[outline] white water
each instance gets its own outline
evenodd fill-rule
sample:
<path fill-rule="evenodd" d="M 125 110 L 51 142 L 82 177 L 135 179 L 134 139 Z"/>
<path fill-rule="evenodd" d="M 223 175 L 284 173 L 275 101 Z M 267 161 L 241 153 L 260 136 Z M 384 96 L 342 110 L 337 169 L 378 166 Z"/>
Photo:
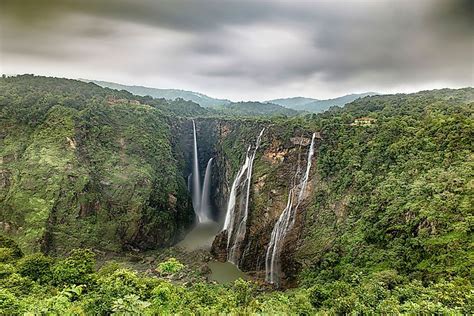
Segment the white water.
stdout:
<path fill-rule="evenodd" d="M 265 129 L 262 129 L 257 139 L 253 150 L 251 153 L 251 146 L 247 149 L 245 161 L 238 172 L 233 182 L 228 202 L 226 216 L 224 224 L 223 231 L 227 231 L 227 260 L 232 263 L 239 266 L 240 254 L 239 252 L 241 244 L 245 238 L 246 230 L 246 226 L 248 215 L 248 210 L 253 164 L 259 145 L 260 147 L 261 138 Z M 238 202 L 237 197 L 239 197 Z"/>
<path fill-rule="evenodd" d="M 195 121 L 193 119 L 193 138 L 194 142 L 193 151 L 193 161 L 192 182 L 192 199 L 193 207 L 194 211 L 199 223 L 206 223 L 211 221 L 210 212 L 210 205 L 209 201 L 211 176 L 210 175 L 211 171 L 212 157 L 209 161 L 206 170 L 204 181 L 204 189 L 205 190 L 201 191 L 200 175 L 199 170 L 199 164 L 198 151 L 196 129 Z M 188 186 L 189 184 L 189 177 L 188 179 Z"/>
<path fill-rule="evenodd" d="M 288 233 L 292 228 L 295 222 L 296 212 L 301 202 L 304 200 L 311 167 L 312 159 L 314 152 L 314 146 L 315 134 L 313 134 L 307 158 L 306 170 L 300 182 L 290 189 L 288 197 L 287 205 L 281 214 L 272 231 L 270 242 L 267 249 L 266 258 L 266 281 L 270 283 L 278 283 L 280 279 L 281 268 L 280 263 L 280 257 L 285 238 Z M 299 165 L 295 177 L 299 176 Z M 296 196 L 296 205 L 293 204 Z"/>
<path fill-rule="evenodd" d="M 207 165 L 203 184 L 202 193 L 200 204 L 200 222 L 203 222 L 210 221 L 211 217 L 210 210 L 211 210 L 210 199 L 211 180 L 212 164 L 213 158 L 210 158 Z"/>

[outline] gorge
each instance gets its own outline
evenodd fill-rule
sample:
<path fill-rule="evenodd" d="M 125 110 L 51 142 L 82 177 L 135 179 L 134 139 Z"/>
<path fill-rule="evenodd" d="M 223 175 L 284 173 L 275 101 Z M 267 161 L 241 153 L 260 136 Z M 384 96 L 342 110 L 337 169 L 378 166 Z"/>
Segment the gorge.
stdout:
<path fill-rule="evenodd" d="M 75 249 L 90 249 L 104 267 L 113 259 L 146 275 L 146 281 L 128 294 L 144 292 L 140 299 L 156 298 L 162 305 L 168 292 L 183 298 L 188 292 L 210 299 L 199 310 L 206 314 L 207 303 L 220 309 L 222 300 L 235 307 L 258 303 L 260 295 L 273 302 L 279 294 L 287 313 L 325 311 L 344 313 L 346 307 L 383 311 L 387 305 L 396 310 L 423 310 L 406 302 L 428 302 L 446 309 L 468 311 L 468 298 L 450 291 L 445 297 L 459 296 L 459 300 L 444 300 L 439 288 L 470 290 L 470 218 L 471 152 L 473 88 L 446 89 L 407 94 L 369 96 L 324 113 L 284 117 L 242 117 L 201 108 L 192 102 L 172 101 L 142 97 L 73 80 L 24 75 L 0 79 L 1 130 L 0 135 L 0 226 L 2 233 L 0 248 L 9 249 L 16 243 L 25 257 L 18 266 L 40 254 L 51 256 L 51 281 L 33 281 L 57 287 L 88 284 L 93 290 L 96 278 L 64 281 L 55 275 L 73 264 Z M 15 291 L 14 282 L 27 273 L 2 265 L 5 269 L 0 282 L 9 291 Z M 186 264 L 184 270 L 168 276 L 157 264 L 174 256 Z M 103 272 L 99 280 L 114 277 L 142 282 L 118 268 L 112 272 Z M 423 297 L 402 298 L 405 289 L 428 294 Z M 367 293 L 383 293 L 368 304 Z M 226 285 L 214 284 L 230 275 Z M 112 302 L 106 301 L 103 308 L 110 312 Z M 237 277 L 246 277 L 248 281 L 231 282 Z M 225 291 L 239 296 L 222 298 Z M 365 117 L 364 124 L 354 124 Z M 155 286 L 153 294 L 146 289 Z M 250 301 L 238 301 L 248 296 Z"/>

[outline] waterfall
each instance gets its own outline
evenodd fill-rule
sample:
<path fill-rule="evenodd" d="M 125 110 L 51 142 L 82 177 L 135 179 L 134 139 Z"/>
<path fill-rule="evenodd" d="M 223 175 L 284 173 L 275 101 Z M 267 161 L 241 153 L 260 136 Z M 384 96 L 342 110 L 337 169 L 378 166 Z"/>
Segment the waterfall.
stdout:
<path fill-rule="evenodd" d="M 308 152 L 306 170 L 300 182 L 294 186 L 289 191 L 287 205 L 281 214 L 272 231 L 270 242 L 267 249 L 266 258 L 266 281 L 270 283 L 278 283 L 280 279 L 280 257 L 285 238 L 288 233 L 292 228 L 295 222 L 296 216 L 296 212 L 301 202 L 304 200 L 311 167 L 312 159 L 314 152 L 314 148 L 315 132 L 312 136 L 311 144 Z M 299 167 L 298 165 L 295 177 L 299 175 Z M 296 197 L 296 205 L 294 205 L 295 199 Z"/>
<path fill-rule="evenodd" d="M 241 244 L 244 240 L 246 232 L 246 226 L 248 215 L 248 210 L 253 164 L 256 154 L 261 142 L 261 138 L 265 129 L 263 128 L 257 138 L 253 151 L 251 151 L 251 146 L 248 147 L 244 163 L 239 170 L 233 182 L 228 202 L 226 216 L 224 224 L 223 231 L 227 231 L 227 260 L 232 263 L 238 266 L 238 262 L 240 258 L 239 251 Z"/>
<path fill-rule="evenodd" d="M 192 173 L 190 173 L 187 178 L 187 188 L 188 192 L 191 192 L 192 190 Z"/>
<path fill-rule="evenodd" d="M 207 165 L 204 179 L 201 199 L 200 206 L 200 215 L 201 217 L 200 222 L 206 221 L 204 222 L 210 221 L 211 217 L 210 211 L 211 207 L 210 202 L 211 177 L 212 165 L 213 158 L 210 158 Z"/>
<path fill-rule="evenodd" d="M 200 178 L 199 169 L 198 150 L 197 143 L 196 128 L 194 119 L 192 120 L 193 124 L 193 138 L 194 142 L 193 151 L 193 166 L 192 177 L 193 181 L 192 190 L 192 200 L 194 211 L 198 219 L 198 222 L 201 222 L 205 220 L 202 216 L 200 212 L 201 196 Z"/>

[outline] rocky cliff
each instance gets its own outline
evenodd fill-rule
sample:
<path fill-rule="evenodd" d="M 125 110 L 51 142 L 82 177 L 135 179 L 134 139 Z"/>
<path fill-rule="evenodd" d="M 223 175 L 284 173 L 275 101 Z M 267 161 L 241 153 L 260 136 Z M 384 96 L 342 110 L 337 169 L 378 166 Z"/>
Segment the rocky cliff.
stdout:
<path fill-rule="evenodd" d="M 288 192 L 294 184 L 294 178 L 298 168 L 305 168 L 307 151 L 310 144 L 312 132 L 307 130 L 263 122 L 252 122 L 226 123 L 220 122 L 218 141 L 216 145 L 217 157 L 217 162 L 220 172 L 220 180 L 216 184 L 216 197 L 219 202 L 221 212 L 225 213 L 231 184 L 240 166 L 243 162 L 247 147 L 255 142 L 256 137 L 262 128 L 266 128 L 262 137 L 262 141 L 254 161 L 249 207 L 249 216 L 247 222 L 245 239 L 238 249 L 239 267 L 243 270 L 253 274 L 260 279 L 264 279 L 266 253 L 273 227 L 287 204 Z M 293 259 L 302 229 L 304 211 L 311 198 L 311 194 L 315 178 L 311 175 L 307 191 L 308 198 L 298 207 L 295 226 L 285 240 L 282 256 L 282 271 L 286 282 L 290 283 L 298 270 Z M 223 261 L 227 260 L 227 232 L 223 231 L 216 238 L 213 245 L 212 252 L 217 259 Z M 318 159 L 315 155 L 313 164 L 314 168 Z M 318 134 L 317 145 L 320 141 L 320 135 Z"/>

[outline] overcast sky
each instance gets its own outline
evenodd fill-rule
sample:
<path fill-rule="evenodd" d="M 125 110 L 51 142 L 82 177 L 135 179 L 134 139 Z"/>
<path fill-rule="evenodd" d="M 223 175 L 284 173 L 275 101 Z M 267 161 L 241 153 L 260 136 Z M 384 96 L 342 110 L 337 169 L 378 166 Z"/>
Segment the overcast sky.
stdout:
<path fill-rule="evenodd" d="M 31 73 L 72 78 L 85 78 L 162 88 L 174 88 L 197 91 L 216 97 L 238 100 L 263 100 L 292 96 L 327 98 L 355 92 L 375 91 L 384 93 L 409 92 L 432 88 L 473 86 L 473 29 L 474 13 L 473 0 L 347 0 L 343 1 L 255 0 L 48 0 L 0 0 L 0 72 L 7 74 Z"/>

